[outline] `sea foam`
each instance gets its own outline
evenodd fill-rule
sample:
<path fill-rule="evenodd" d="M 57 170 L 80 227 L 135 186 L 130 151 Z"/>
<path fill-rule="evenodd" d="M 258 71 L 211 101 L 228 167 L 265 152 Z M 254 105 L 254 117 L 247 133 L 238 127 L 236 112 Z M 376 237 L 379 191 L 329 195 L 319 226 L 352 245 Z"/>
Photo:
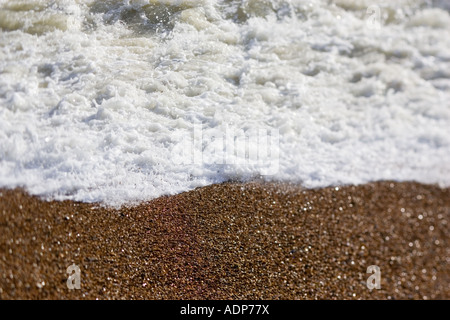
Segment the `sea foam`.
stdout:
<path fill-rule="evenodd" d="M 10 1 L 0 0 L 0 187 L 23 186 L 32 193 L 58 199 L 68 199 L 117 205 L 150 199 L 232 179 L 247 180 L 262 176 L 267 180 L 295 182 L 310 188 L 381 180 L 416 181 L 450 186 L 450 27 L 449 8 L 445 1 L 336 1 L 256 0 L 76 1 Z M 279 139 L 263 151 L 260 142 L 252 143 L 253 131 Z M 252 146 L 256 148 L 257 161 L 251 162 Z"/>

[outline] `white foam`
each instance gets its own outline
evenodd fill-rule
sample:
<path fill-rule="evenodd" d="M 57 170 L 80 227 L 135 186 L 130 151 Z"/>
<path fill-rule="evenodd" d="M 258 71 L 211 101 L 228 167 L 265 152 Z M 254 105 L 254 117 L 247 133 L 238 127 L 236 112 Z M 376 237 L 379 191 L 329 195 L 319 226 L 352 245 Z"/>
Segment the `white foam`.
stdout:
<path fill-rule="evenodd" d="M 102 202 L 113 205 L 149 199 L 231 179 L 249 179 L 267 171 L 277 154 L 277 172 L 265 179 L 298 182 L 308 187 L 360 183 L 382 179 L 413 180 L 450 186 L 450 48 L 448 9 L 441 2 L 415 1 L 338 1 L 330 5 L 325 1 L 194 1 L 74 1 L 12 1 L 0 0 L 0 177 L 0 187 L 25 186 L 30 192 L 55 198 Z M 256 163 L 245 162 L 245 153 L 229 148 L 211 155 L 206 152 L 210 137 L 232 132 L 249 132 L 256 130 L 279 130 L 279 145 Z M 206 142 L 193 133 L 199 123 Z M 202 162 L 192 162 L 193 153 L 202 153 Z"/>

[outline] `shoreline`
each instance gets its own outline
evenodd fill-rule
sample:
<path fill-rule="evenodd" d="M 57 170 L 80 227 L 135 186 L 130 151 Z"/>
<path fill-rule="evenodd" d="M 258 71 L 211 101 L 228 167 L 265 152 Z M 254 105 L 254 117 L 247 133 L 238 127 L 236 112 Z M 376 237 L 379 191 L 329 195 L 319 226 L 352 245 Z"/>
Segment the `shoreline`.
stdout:
<path fill-rule="evenodd" d="M 450 189 L 417 183 L 384 181 L 361 185 L 310 189 L 290 184 L 261 182 L 241 183 L 232 182 L 208 186 L 172 196 L 164 196 L 132 207 L 106 208 L 93 204 L 68 201 L 44 201 L 19 189 L 10 190 L 0 189 L 0 299 L 287 299 L 450 299 L 449 237 Z M 74 263 L 80 268 L 81 290 L 68 290 L 67 285 L 67 268 Z M 370 265 L 380 266 L 381 289 L 368 290 L 366 283 L 370 274 L 366 272 Z"/>

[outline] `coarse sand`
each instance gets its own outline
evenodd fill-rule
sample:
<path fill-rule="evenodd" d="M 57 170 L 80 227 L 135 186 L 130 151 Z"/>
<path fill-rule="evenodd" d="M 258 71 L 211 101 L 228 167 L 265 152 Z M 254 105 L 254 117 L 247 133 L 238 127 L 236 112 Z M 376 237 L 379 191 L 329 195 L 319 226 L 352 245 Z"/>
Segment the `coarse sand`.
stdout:
<path fill-rule="evenodd" d="M 106 208 L 101 205 L 68 201 L 44 201 L 21 190 L 0 190 L 0 299 L 318 299 L 450 299 L 449 241 L 450 189 L 410 182 L 401 183 L 386 181 L 356 186 L 331 187 L 311 190 L 288 184 L 255 182 L 218 184 L 171 196 L 166 196 L 131 207 Z M 69 290 L 67 286 L 67 268 L 74 264 L 80 268 L 81 289 Z M 368 290 L 367 280 L 372 274 L 366 272 L 369 266 L 379 266 L 381 289 Z"/>

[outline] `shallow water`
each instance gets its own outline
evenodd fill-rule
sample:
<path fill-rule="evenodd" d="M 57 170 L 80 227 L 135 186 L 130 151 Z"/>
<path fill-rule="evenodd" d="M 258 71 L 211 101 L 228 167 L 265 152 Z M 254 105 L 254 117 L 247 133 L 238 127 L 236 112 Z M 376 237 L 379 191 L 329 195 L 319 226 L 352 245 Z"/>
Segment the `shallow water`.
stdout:
<path fill-rule="evenodd" d="M 447 1 L 359 1 L 235 0 L 95 1 L 91 0 L 27 1 L 0 1 L 0 187 L 24 186 L 32 193 L 63 199 L 104 202 L 113 205 L 149 199 L 231 179 L 245 180 L 261 176 L 268 180 L 290 181 L 313 187 L 389 179 L 402 181 L 411 180 L 450 186 L 450 9 Z"/>

